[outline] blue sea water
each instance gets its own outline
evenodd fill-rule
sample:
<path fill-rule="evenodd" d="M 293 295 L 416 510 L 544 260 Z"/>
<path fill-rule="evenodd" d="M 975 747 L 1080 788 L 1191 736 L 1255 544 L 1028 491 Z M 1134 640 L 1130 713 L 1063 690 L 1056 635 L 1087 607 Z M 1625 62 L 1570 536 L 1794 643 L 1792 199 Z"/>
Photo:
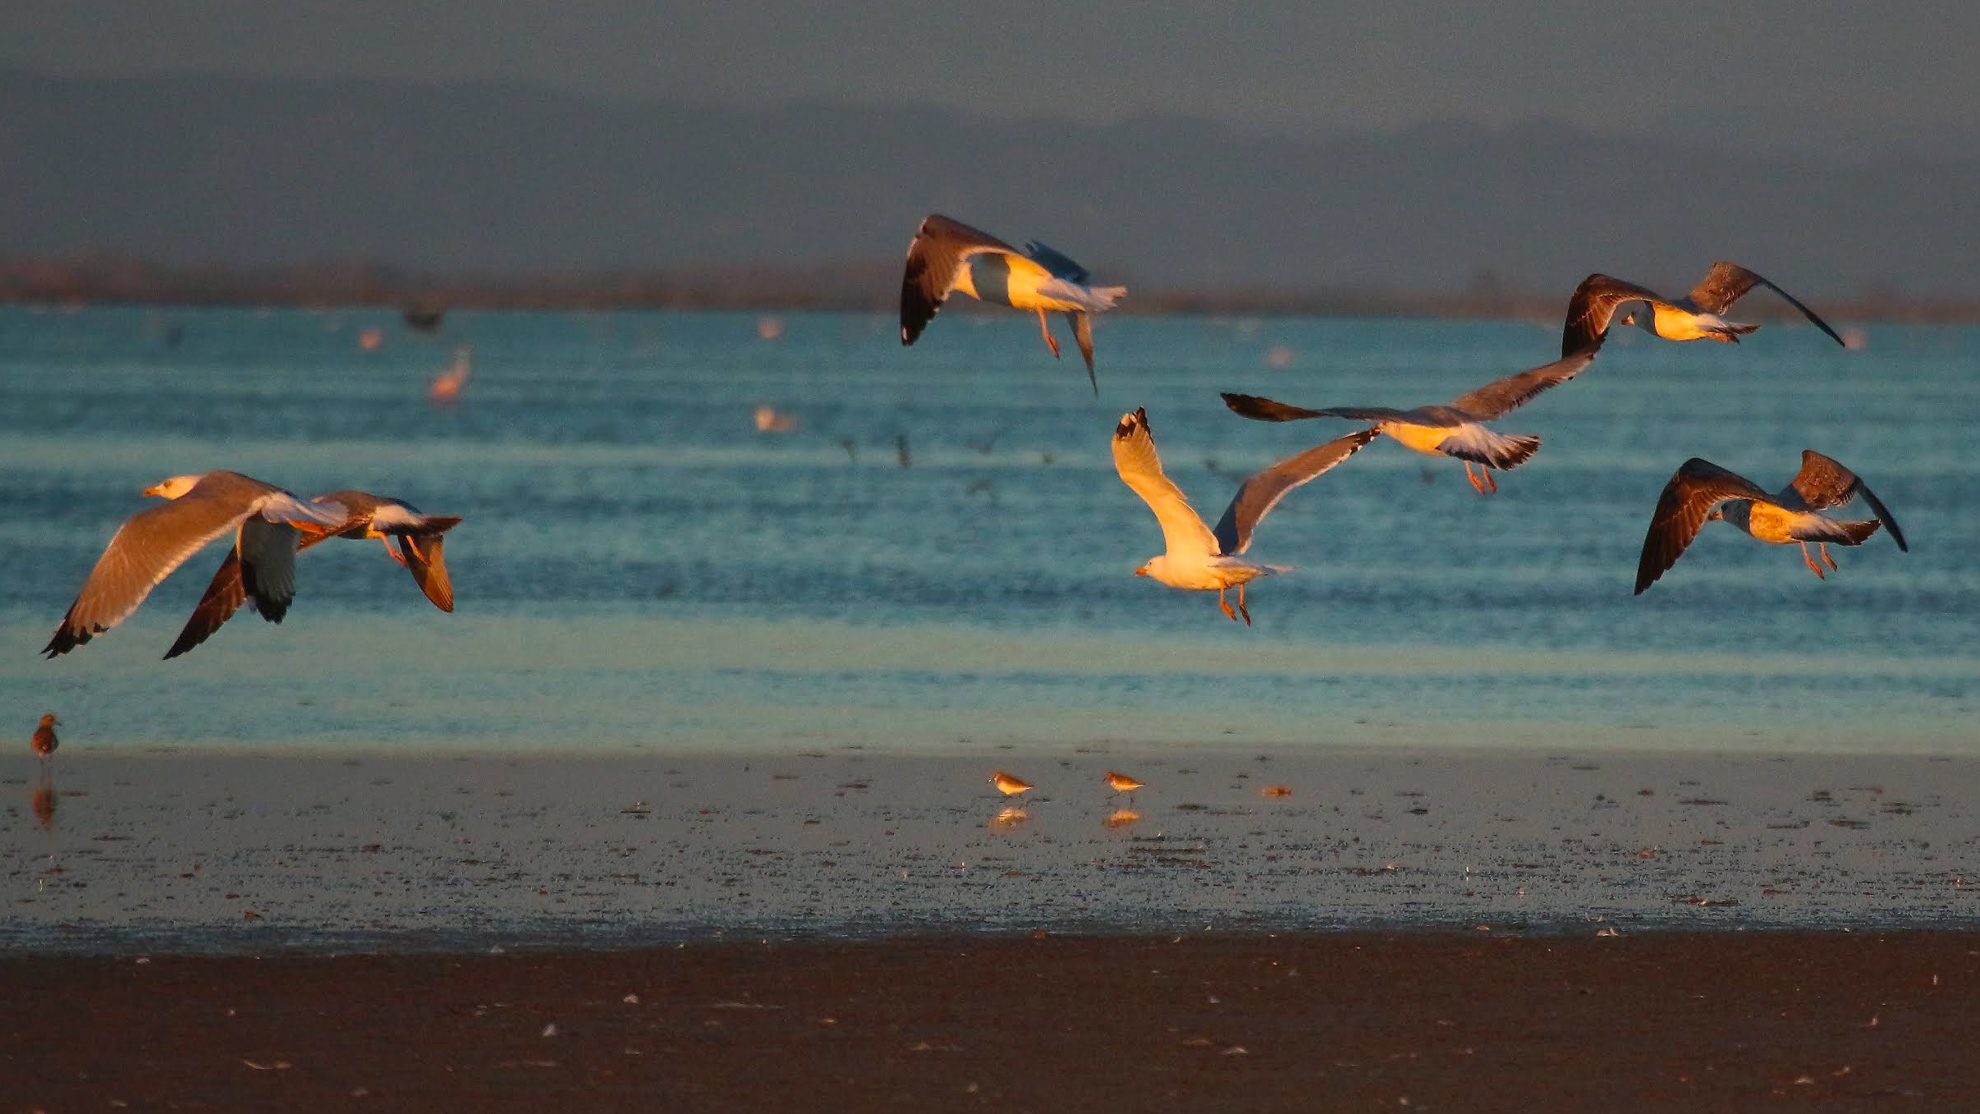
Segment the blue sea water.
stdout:
<path fill-rule="evenodd" d="M 1118 741 L 1176 748 L 1369 745 L 1980 753 L 1980 493 L 1972 431 L 1980 427 L 1980 329 L 1863 324 L 1865 347 L 1844 351 L 1807 326 L 1769 325 L 1740 345 L 1668 344 L 1622 329 L 1588 372 L 1497 423 L 1546 442 L 1490 499 L 1472 492 L 1457 462 L 1416 455 L 1385 439 L 1284 501 L 1259 530 L 1250 555 L 1299 570 L 1251 586 L 1252 628 L 1225 620 L 1211 599 L 1129 575 L 1161 546 L 1154 517 L 1114 476 L 1108 441 L 1121 413 L 1145 405 L 1170 474 L 1213 521 L 1246 472 L 1351 428 L 1339 423 L 1258 424 L 1228 414 L 1216 392 L 1240 390 L 1311 406 L 1428 404 L 1552 357 L 1558 325 L 1397 320 L 1108 316 L 1098 323 L 1099 399 L 1074 359 L 1055 363 L 1021 315 L 946 314 L 909 350 L 881 315 L 746 314 L 451 314 L 437 338 L 414 336 L 385 310 L 1 309 L 0 321 L 0 718 L 26 734 L 52 708 L 73 748 L 215 747 L 336 750 L 596 749 L 723 753 L 852 745 L 919 753 L 1005 745 L 1059 751 Z M 279 627 L 245 612 L 190 656 L 160 661 L 223 550 L 200 552 L 120 627 L 55 662 L 37 657 L 105 542 L 159 478 L 231 467 L 306 494 L 356 486 L 466 519 L 447 541 L 458 612 L 438 613 L 374 542 L 326 544 L 301 559 L 296 607 Z M 1858 470 L 1906 529 L 1909 554 L 1880 532 L 1819 583 L 1798 555 L 1714 524 L 1648 594 L 1631 595 L 1637 555 L 1656 495 L 1681 461 L 1700 455 L 1776 489 L 1810 447 Z M 457 405 L 436 408 L 424 393 L 457 344 L 474 345 L 474 373 Z M 797 419 L 789 433 L 758 432 L 752 413 L 767 404 Z"/>

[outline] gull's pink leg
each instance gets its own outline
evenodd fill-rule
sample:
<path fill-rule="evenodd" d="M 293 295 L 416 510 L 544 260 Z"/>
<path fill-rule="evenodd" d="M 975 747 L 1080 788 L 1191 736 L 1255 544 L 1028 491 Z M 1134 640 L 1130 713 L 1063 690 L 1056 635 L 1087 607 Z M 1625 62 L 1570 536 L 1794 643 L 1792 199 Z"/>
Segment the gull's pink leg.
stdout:
<path fill-rule="evenodd" d="M 1244 623 L 1248 626 L 1253 624 L 1246 605 L 1246 584 L 1242 582 L 1238 585 L 1239 593 L 1238 611 L 1242 614 Z"/>
<path fill-rule="evenodd" d="M 1470 461 L 1461 461 L 1468 481 L 1480 495 L 1487 494 L 1486 490 L 1481 481 L 1474 472 Z"/>
<path fill-rule="evenodd" d="M 1831 570 L 1837 570 L 1838 566 L 1834 558 L 1829 553 L 1826 547 L 1826 542 L 1818 543 L 1818 549 L 1823 560 Z"/>
<path fill-rule="evenodd" d="M 1804 557 L 1804 562 L 1819 579 L 1826 579 L 1826 575 L 1822 567 L 1817 564 L 1807 550 L 1805 541 L 1799 543 Z"/>
<path fill-rule="evenodd" d="M 1043 337 L 1055 358 L 1060 358 L 1060 345 L 1050 332 L 1045 311 L 1041 309 L 1037 311 Z"/>
<path fill-rule="evenodd" d="M 388 556 L 404 567 L 406 564 L 405 558 L 393 548 L 390 542 L 390 535 L 380 534 L 378 536 Z"/>
<path fill-rule="evenodd" d="M 1237 616 L 1226 599 L 1225 588 L 1219 587 L 1219 607 L 1226 616 L 1234 621 L 1237 621 Z"/>

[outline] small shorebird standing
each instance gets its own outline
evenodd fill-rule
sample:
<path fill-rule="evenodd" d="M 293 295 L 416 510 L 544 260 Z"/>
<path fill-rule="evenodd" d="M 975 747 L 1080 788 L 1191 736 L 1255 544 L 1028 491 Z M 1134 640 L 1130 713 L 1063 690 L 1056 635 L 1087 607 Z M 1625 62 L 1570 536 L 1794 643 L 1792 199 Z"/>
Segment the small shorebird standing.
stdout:
<path fill-rule="evenodd" d="M 218 471 L 173 477 L 143 491 L 169 501 L 131 516 L 113 536 L 43 653 L 53 659 L 111 629 L 136 610 L 153 588 L 201 547 L 231 531 L 247 594 L 265 619 L 280 622 L 295 594 L 294 561 L 300 527 L 334 527 L 345 520 L 345 508 L 334 503 L 307 503 L 286 490 L 234 471 Z"/>
<path fill-rule="evenodd" d="M 1314 410 L 1292 406 L 1256 396 L 1226 393 L 1221 396 L 1229 409 L 1253 420 L 1280 422 L 1325 417 L 1377 422 L 1376 429 L 1408 448 L 1427 455 L 1445 455 L 1461 459 L 1468 480 L 1481 495 L 1499 490 L 1491 469 L 1510 470 L 1527 460 L 1542 444 L 1539 436 L 1502 434 L 1482 424 L 1520 406 L 1545 391 L 1575 377 L 1595 358 L 1591 349 L 1547 365 L 1498 379 L 1447 403 L 1404 410 L 1376 407 L 1342 407 Z"/>
<path fill-rule="evenodd" d="M 59 741 L 54 728 L 61 723 L 53 712 L 40 716 L 40 721 L 31 738 L 31 749 L 39 758 L 42 776 L 45 781 L 51 770 L 52 756 L 59 746 Z"/>
<path fill-rule="evenodd" d="M 1132 801 L 1132 794 L 1144 786 L 1144 783 L 1128 775 L 1115 771 L 1110 770 L 1104 774 L 1104 779 L 1111 789 L 1118 793 L 1128 793 Z"/>
<path fill-rule="evenodd" d="M 1647 532 L 1640 558 L 1635 594 L 1641 594 L 1676 562 L 1708 520 L 1726 520 L 1756 539 L 1772 544 L 1800 544 L 1804 562 L 1819 579 L 1827 578 L 1822 567 L 1808 552 L 1806 542 L 1817 541 L 1822 561 L 1832 570 L 1838 566 L 1827 550 L 1827 543 L 1859 546 L 1883 525 L 1902 551 L 1909 551 L 1904 535 L 1886 507 L 1855 474 L 1836 461 L 1812 450 L 1803 450 L 1801 471 L 1778 493 L 1768 493 L 1744 477 L 1697 457 L 1684 462 L 1664 488 Z M 1845 504 L 1860 495 L 1877 517 L 1873 520 L 1837 520 L 1819 513 L 1822 509 Z"/>
<path fill-rule="evenodd" d="M 354 540 L 379 539 L 388 556 L 409 570 L 430 602 L 445 613 L 454 611 L 454 598 L 444 560 L 444 534 L 462 520 L 457 516 L 426 515 L 402 500 L 355 490 L 342 490 L 315 497 L 311 505 L 342 508 L 343 520 L 327 529 L 312 527 L 300 534 L 295 547 L 298 553 L 334 536 Z M 171 659 L 195 648 L 225 624 L 248 597 L 238 553 L 230 552 L 216 571 L 197 606 L 164 658 Z"/>
<path fill-rule="evenodd" d="M 1056 359 L 1060 356 L 1059 343 L 1048 329 L 1047 312 L 1065 312 L 1084 360 L 1096 395 L 1090 315 L 1113 308 L 1115 301 L 1126 294 L 1125 286 L 1099 287 L 1090 285 L 1090 273 L 1075 261 L 1037 241 L 1028 242 L 1022 251 L 986 233 L 939 214 L 929 214 L 920 225 L 907 253 L 901 296 L 901 339 L 904 346 L 912 345 L 952 292 L 1037 313 L 1043 338 Z"/>
<path fill-rule="evenodd" d="M 1292 571 L 1290 567 L 1264 564 L 1244 558 L 1254 528 L 1286 493 L 1328 471 L 1377 436 L 1376 428 L 1364 429 L 1286 458 L 1251 476 L 1240 487 L 1212 532 L 1176 485 L 1163 472 L 1143 407 L 1123 416 L 1114 433 L 1113 454 L 1119 476 L 1155 513 L 1164 536 L 1165 552 L 1146 561 L 1133 572 L 1177 589 L 1217 591 L 1219 607 L 1228 618 L 1252 624 L 1245 598 L 1245 585 L 1254 578 Z M 1238 587 L 1238 609 L 1234 613 L 1224 593 L 1232 586 Z"/>
<path fill-rule="evenodd" d="M 1765 278 L 1734 263 L 1719 260 L 1688 295 L 1674 301 L 1638 285 L 1597 273 L 1589 275 L 1572 294 L 1565 320 L 1561 352 L 1564 357 L 1602 346 L 1615 311 L 1622 304 L 1634 302 L 1647 303 L 1647 310 L 1626 315 L 1624 324 L 1634 324 L 1666 340 L 1681 341 L 1704 339 L 1737 344 L 1739 336 L 1753 333 L 1759 326 L 1728 321 L 1721 315 L 1756 285 L 1763 285 L 1780 296 L 1840 345 L 1846 346 L 1842 338 L 1811 309 Z"/>
<path fill-rule="evenodd" d="M 1033 785 L 1006 772 L 1000 770 L 992 773 L 988 780 L 1006 797 L 1019 795 L 1033 788 Z"/>

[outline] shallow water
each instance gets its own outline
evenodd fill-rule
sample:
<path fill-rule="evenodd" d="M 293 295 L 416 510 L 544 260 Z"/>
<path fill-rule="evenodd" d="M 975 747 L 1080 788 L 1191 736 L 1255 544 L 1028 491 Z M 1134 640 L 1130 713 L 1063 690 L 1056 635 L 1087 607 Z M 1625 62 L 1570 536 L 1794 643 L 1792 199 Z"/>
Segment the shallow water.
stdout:
<path fill-rule="evenodd" d="M 1128 575 L 1161 545 L 1153 516 L 1114 476 L 1107 445 L 1120 412 L 1145 405 L 1171 474 L 1213 520 L 1243 473 L 1347 428 L 1247 423 L 1224 411 L 1214 392 L 1238 389 L 1311 405 L 1435 402 L 1552 356 L 1558 327 L 1519 323 L 1107 317 L 1098 328 L 1100 399 L 1075 362 L 1053 363 L 1022 317 L 947 313 L 907 351 L 884 316 L 784 315 L 775 341 L 740 314 L 451 314 L 439 339 L 414 338 L 387 312 L 0 309 L 0 470 L 7 478 L 0 532 L 0 702 L 26 735 L 43 709 L 63 715 L 66 753 L 166 745 L 267 750 L 512 749 L 774 752 L 853 742 L 902 752 L 959 753 L 993 744 L 1049 752 L 1117 739 L 1153 747 L 1388 745 L 1980 753 L 1980 529 L 1971 432 L 1980 422 L 1980 329 L 1868 326 L 1865 350 L 1841 351 L 1810 328 L 1771 324 L 1738 348 L 1618 335 L 1590 371 L 1499 423 L 1546 442 L 1489 500 L 1472 493 L 1459 466 L 1381 442 L 1283 502 L 1258 533 L 1252 556 L 1301 568 L 1253 586 L 1254 628 L 1227 622 L 1209 599 Z M 447 543 L 459 612 L 439 614 L 373 544 L 330 544 L 307 555 L 296 607 L 279 627 L 244 614 L 189 657 L 159 662 L 221 552 L 201 552 L 117 630 L 53 663 L 36 657 L 108 537 L 158 478 L 227 466 L 309 493 L 354 485 L 467 518 Z M 1818 583 L 1791 549 L 1765 547 L 1717 525 L 1644 597 L 1629 591 L 1649 510 L 1673 468 L 1698 454 L 1777 488 L 1812 446 L 1860 471 L 1906 528 L 1908 555 L 1879 534 Z M 475 344 L 475 372 L 458 406 L 433 408 L 423 389 L 463 342 Z M 796 415 L 795 432 L 757 433 L 751 411 L 766 403 Z M 362 352 L 359 331 L 376 327 L 383 347 Z"/>

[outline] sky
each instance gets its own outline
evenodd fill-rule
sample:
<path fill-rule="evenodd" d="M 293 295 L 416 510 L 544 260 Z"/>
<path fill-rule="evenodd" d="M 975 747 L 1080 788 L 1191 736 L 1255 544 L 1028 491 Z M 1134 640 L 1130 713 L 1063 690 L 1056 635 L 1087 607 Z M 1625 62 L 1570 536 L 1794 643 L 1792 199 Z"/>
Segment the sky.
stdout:
<path fill-rule="evenodd" d="M 1967 3 L 1842 3 L 1808 0 L 1602 5 L 1583 2 L 1366 4 L 1365 0 L 1248 0 L 1240 5 L 1149 0 L 951 4 L 896 0 L 836 3 L 799 0 L 570 0 L 557 4 L 504 0 L 75 0 L 12 6 L 0 45 L 0 66 L 66 75 L 111 76 L 182 72 L 434 81 L 513 81 L 614 101 L 705 99 L 748 107 L 794 100 L 927 103 L 1003 116 L 1049 116 L 1099 124 L 1148 115 L 1184 115 L 1269 133 L 1327 135 L 1389 131 L 1457 118 L 1495 125 L 1546 117 L 1613 134 L 1693 137 L 1765 153 L 1824 150 L 1848 159 L 1900 152 L 1966 158 L 1980 148 L 1979 5 Z"/>

